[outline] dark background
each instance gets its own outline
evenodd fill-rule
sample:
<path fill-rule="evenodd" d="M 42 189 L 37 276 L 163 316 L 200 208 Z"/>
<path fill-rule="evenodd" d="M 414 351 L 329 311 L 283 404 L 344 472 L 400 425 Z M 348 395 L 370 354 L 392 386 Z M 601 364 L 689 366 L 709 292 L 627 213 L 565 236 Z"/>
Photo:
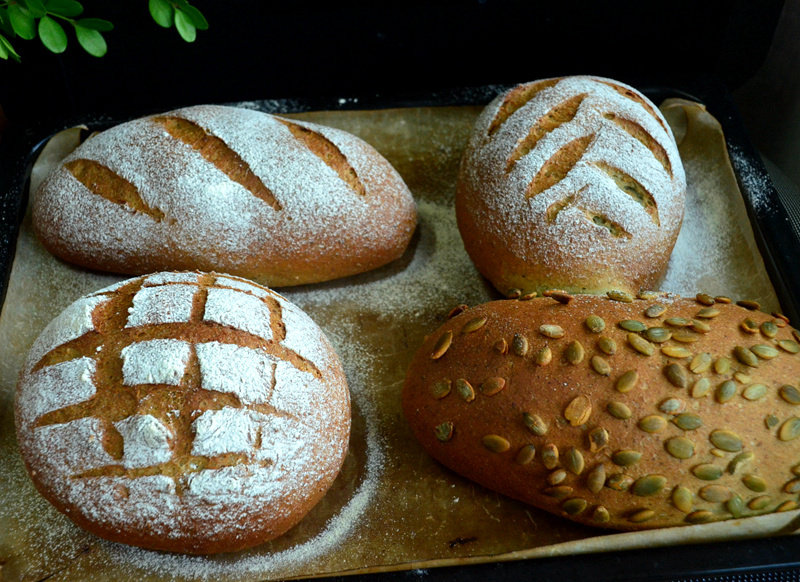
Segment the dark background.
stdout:
<path fill-rule="evenodd" d="M 85 16 L 111 19 L 116 29 L 106 34 L 108 54 L 101 58 L 90 57 L 80 48 L 70 30 L 68 49 L 61 55 L 52 55 L 36 41 L 15 41 L 22 63 L 0 61 L 0 104 L 10 124 L 43 123 L 105 112 L 112 116 L 148 113 L 176 106 L 200 103 L 316 96 L 414 95 L 457 87 L 515 83 L 564 74 L 598 74 L 641 85 L 685 86 L 704 76 L 718 79 L 734 91 L 754 74 L 766 56 L 784 2 L 774 0 L 710 2 L 566 2 L 508 1 L 319 3 L 230 0 L 195 0 L 194 4 L 206 15 L 211 27 L 189 45 L 172 29 L 159 28 L 150 18 L 146 0 L 84 1 Z"/>

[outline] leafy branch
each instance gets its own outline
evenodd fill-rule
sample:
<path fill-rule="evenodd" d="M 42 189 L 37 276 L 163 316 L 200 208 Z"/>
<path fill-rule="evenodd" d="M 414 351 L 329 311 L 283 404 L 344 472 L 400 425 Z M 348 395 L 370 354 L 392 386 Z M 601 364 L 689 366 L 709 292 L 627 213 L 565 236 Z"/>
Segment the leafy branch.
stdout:
<path fill-rule="evenodd" d="M 0 59 L 20 62 L 21 58 L 11 41 L 16 39 L 33 40 L 38 36 L 43 45 L 53 53 L 60 54 L 67 49 L 68 37 L 65 28 L 71 27 L 80 46 L 92 56 L 101 57 L 107 53 L 107 44 L 103 34 L 114 29 L 112 22 L 98 18 L 79 18 L 85 9 L 78 0 L 0 0 Z M 151 17 L 159 25 L 165 28 L 175 28 L 180 36 L 187 42 L 194 42 L 198 30 L 208 30 L 208 23 L 202 13 L 186 0 L 148 0 Z"/>

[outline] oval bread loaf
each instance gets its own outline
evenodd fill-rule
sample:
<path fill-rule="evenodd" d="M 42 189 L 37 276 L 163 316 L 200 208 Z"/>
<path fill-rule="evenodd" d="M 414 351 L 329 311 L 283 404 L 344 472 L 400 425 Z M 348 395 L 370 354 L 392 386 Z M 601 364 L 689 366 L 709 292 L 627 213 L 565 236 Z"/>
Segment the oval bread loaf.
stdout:
<path fill-rule="evenodd" d="M 252 278 L 272 287 L 319 282 L 371 270 L 401 257 L 416 226 L 416 208 L 410 192 L 396 170 L 372 146 L 345 131 L 241 108 L 205 105 L 186 108 L 127 122 L 92 136 L 65 159 L 43 183 L 34 196 L 33 227 L 46 249 L 64 260 L 93 269 L 128 274 L 142 274 L 162 270 L 214 270 Z"/>
<path fill-rule="evenodd" d="M 684 171 L 670 128 L 657 108 L 643 95 L 628 85 L 604 78 L 579 76 L 543 80 L 520 85 L 494 99 L 478 117 L 463 157 L 457 186 L 456 209 L 458 224 L 467 251 L 480 272 L 504 295 L 558 288 L 577 293 L 601 293 L 615 289 L 635 294 L 641 289 L 654 289 L 665 271 L 682 222 L 686 184 Z"/>
<path fill-rule="evenodd" d="M 618 529 L 633 529 L 700 523 L 798 508 L 800 489 L 800 352 L 799 335 L 783 319 L 700 295 L 698 300 L 666 296 L 622 302 L 597 295 L 557 295 L 524 301 L 502 300 L 471 308 L 449 320 L 423 343 L 410 365 L 403 393 L 403 411 L 417 439 L 434 458 L 458 473 L 496 491 L 582 523 Z"/>
<path fill-rule="evenodd" d="M 302 311 L 273 291 L 239 278 L 208 273 L 158 273 L 125 281 L 77 300 L 50 323 L 34 343 L 20 377 L 15 407 L 19 448 L 34 484 L 43 496 L 78 525 L 101 537 L 146 548 L 189 553 L 212 553 L 239 550 L 273 539 L 297 523 L 323 496 L 339 473 L 348 448 L 350 424 L 349 390 L 339 360 L 320 329 Z"/>

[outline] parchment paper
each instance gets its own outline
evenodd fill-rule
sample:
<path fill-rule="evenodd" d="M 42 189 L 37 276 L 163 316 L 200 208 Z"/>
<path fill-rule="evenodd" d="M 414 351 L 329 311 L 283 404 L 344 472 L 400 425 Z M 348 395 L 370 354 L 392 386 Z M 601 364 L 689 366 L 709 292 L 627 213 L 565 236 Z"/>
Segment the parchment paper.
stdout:
<path fill-rule="evenodd" d="M 453 208 L 456 175 L 462 151 L 481 106 L 345 112 L 314 112 L 294 116 L 350 131 L 372 144 L 398 169 L 416 198 L 420 216 L 419 228 L 404 258 L 377 271 L 331 283 L 278 290 L 317 320 L 334 344 L 345 367 L 353 399 L 354 426 L 349 455 L 344 470 L 327 496 L 297 527 L 278 540 L 242 553 L 210 557 L 190 557 L 146 551 L 103 541 L 75 527 L 36 493 L 23 468 L 14 437 L 13 402 L 16 379 L 29 346 L 48 321 L 78 297 L 123 278 L 73 268 L 46 253 L 32 234 L 29 214 L 23 222 L 6 302 L 0 317 L 0 580 L 40 579 L 53 575 L 59 580 L 152 580 L 177 579 L 254 580 L 414 568 L 772 535 L 791 532 L 797 527 L 798 511 L 742 520 L 637 533 L 616 533 L 583 527 L 480 488 L 436 464 L 416 445 L 400 411 L 400 392 L 407 365 L 424 336 L 439 326 L 452 306 L 478 304 L 498 297 L 469 262 L 457 230 Z M 699 292 L 758 300 L 766 311 L 780 310 L 757 249 L 728 159 L 720 126 L 700 105 L 672 99 L 661 107 L 676 131 L 690 189 L 684 222 L 662 289 L 692 296 Z M 78 143 L 79 131 L 70 129 L 54 138 L 37 161 L 32 179 L 34 189 L 46 171 Z"/>

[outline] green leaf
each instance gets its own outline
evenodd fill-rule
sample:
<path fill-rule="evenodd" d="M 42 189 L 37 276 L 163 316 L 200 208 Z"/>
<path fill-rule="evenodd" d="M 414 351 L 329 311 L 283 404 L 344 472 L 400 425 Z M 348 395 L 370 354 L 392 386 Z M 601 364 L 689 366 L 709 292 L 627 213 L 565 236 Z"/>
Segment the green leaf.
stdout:
<path fill-rule="evenodd" d="M 169 28 L 173 25 L 174 10 L 172 4 L 166 0 L 149 0 L 149 10 L 152 17 L 157 24 L 165 28 Z"/>
<path fill-rule="evenodd" d="M 35 38 L 36 34 L 36 30 L 34 18 L 29 11 L 18 4 L 11 4 L 8 9 L 8 15 L 11 26 L 14 32 L 23 39 L 28 40 Z"/>
<path fill-rule="evenodd" d="M 187 15 L 180 10 L 175 10 L 175 25 L 181 37 L 187 42 L 193 42 L 196 38 L 196 28 Z"/>
<path fill-rule="evenodd" d="M 82 13 L 84 9 L 81 3 L 75 0 L 45 0 L 45 7 L 49 13 L 51 13 L 70 18 L 78 17 Z"/>
<path fill-rule="evenodd" d="M 14 49 L 10 42 L 2 35 L 0 35 L 0 58 L 7 60 L 9 56 L 14 60 L 18 62 L 21 60 L 19 55 Z"/>
<path fill-rule="evenodd" d="M 107 51 L 107 44 L 101 33 L 96 30 L 85 28 L 76 24 L 75 29 L 76 36 L 79 43 L 84 49 L 89 54 L 96 57 L 101 57 L 105 55 Z"/>
<path fill-rule="evenodd" d="M 34 18 L 41 18 L 47 15 L 47 11 L 42 1 L 43 0 L 22 0 L 25 5 L 31 13 Z"/>
<path fill-rule="evenodd" d="M 39 20 L 38 32 L 43 45 L 49 50 L 54 53 L 63 53 L 67 46 L 67 36 L 62 26 L 57 22 L 48 16 L 44 16 Z"/>
<path fill-rule="evenodd" d="M 182 10 L 190 19 L 194 26 L 199 30 L 207 30 L 209 26 L 207 21 L 203 14 L 195 7 L 187 4 Z"/>
<path fill-rule="evenodd" d="M 114 27 L 112 23 L 106 20 L 95 18 L 84 18 L 76 21 L 76 25 L 84 28 L 101 32 L 110 32 Z"/>

